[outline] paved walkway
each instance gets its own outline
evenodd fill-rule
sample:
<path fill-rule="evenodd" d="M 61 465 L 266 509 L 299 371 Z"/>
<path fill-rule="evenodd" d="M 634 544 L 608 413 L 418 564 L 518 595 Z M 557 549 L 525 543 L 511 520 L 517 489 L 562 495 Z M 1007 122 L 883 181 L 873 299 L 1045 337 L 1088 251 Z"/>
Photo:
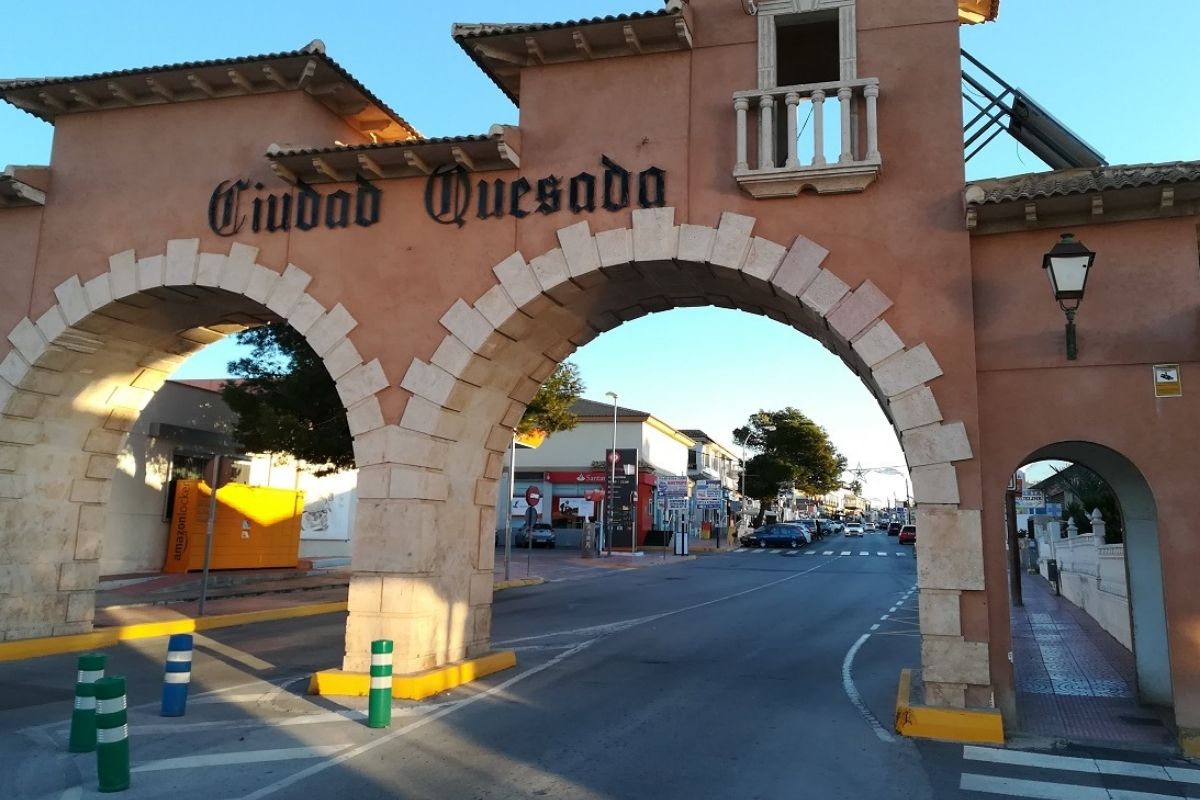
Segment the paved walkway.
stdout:
<path fill-rule="evenodd" d="M 1138 704 L 1133 655 L 1087 614 L 1064 598 L 1055 596 L 1051 585 L 1039 575 L 1022 574 L 1023 607 L 1011 607 L 1014 664 L 1017 698 L 1017 729 L 1022 733 L 1081 741 L 1109 742 L 1130 745 L 1176 746 L 1177 739 L 1171 710 Z"/>

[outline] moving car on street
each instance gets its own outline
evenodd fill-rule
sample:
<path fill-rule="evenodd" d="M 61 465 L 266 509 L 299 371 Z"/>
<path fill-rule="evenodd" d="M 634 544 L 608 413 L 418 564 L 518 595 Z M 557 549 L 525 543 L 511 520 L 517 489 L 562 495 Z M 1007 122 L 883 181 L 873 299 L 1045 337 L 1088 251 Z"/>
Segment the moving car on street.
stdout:
<path fill-rule="evenodd" d="M 741 538 L 740 542 L 744 546 L 753 547 L 796 548 L 808 544 L 812 535 L 802 526 L 790 523 L 777 523 L 764 526 Z"/>
<path fill-rule="evenodd" d="M 845 536 L 864 536 L 864 528 L 861 522 L 852 522 L 845 525 Z"/>
<path fill-rule="evenodd" d="M 902 526 L 899 535 L 898 544 L 911 544 L 915 545 L 916 535 L 916 526 L 911 524 Z"/>
<path fill-rule="evenodd" d="M 887 534 L 890 536 L 897 535 L 901 532 L 902 525 L 899 521 L 894 521 L 889 523 L 887 529 Z"/>
<path fill-rule="evenodd" d="M 514 532 L 513 539 L 514 546 L 521 547 L 528 547 L 532 538 L 532 547 L 556 548 L 556 537 L 550 524 L 546 523 L 535 523 L 531 528 L 523 528 Z"/>

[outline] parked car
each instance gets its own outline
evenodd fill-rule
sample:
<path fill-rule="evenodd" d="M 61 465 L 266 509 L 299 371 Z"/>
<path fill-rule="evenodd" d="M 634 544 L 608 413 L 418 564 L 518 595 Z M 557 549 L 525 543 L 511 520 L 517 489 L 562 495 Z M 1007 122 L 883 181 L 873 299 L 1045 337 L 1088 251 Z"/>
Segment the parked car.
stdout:
<path fill-rule="evenodd" d="M 740 541 L 743 546 L 762 547 L 786 547 L 795 548 L 808 544 L 810 540 L 810 534 L 803 526 L 792 523 L 777 523 L 764 526 L 742 537 Z"/>
<path fill-rule="evenodd" d="M 852 522 L 845 525 L 845 536 L 864 536 L 864 528 L 862 524 L 857 522 Z"/>
<path fill-rule="evenodd" d="M 835 534 L 842 531 L 843 527 L 842 523 L 836 520 L 828 519 L 820 519 L 818 521 L 825 534 Z"/>
<path fill-rule="evenodd" d="M 785 524 L 796 527 L 804 536 L 806 544 L 810 544 L 818 538 L 816 530 L 816 525 L 810 520 L 797 520 Z"/>
<path fill-rule="evenodd" d="M 902 527 L 901 523 L 897 521 L 893 521 L 888 524 L 887 531 L 888 536 L 899 535 Z"/>
<path fill-rule="evenodd" d="M 533 547 L 556 548 L 556 537 L 550 524 L 546 523 L 535 523 L 531 528 L 522 528 L 514 532 L 513 541 L 515 547 L 529 547 L 531 538 Z"/>
<path fill-rule="evenodd" d="M 899 535 L 898 544 L 915 544 L 916 536 L 916 526 L 911 524 L 902 526 Z"/>

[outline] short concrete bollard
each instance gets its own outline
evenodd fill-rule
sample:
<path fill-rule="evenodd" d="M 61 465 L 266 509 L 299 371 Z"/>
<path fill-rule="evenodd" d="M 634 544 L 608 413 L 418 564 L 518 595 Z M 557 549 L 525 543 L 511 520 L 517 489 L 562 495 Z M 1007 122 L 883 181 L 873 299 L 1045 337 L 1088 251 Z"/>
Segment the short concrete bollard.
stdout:
<path fill-rule="evenodd" d="M 375 640 L 371 644 L 372 655 L 370 671 L 370 681 L 368 719 L 368 726 L 372 728 L 385 728 L 390 726 L 392 698 L 392 666 L 393 642 L 389 640 Z"/>
<path fill-rule="evenodd" d="M 176 634 L 170 636 L 166 658 L 161 708 L 161 717 L 181 716 L 185 714 L 191 671 L 193 651 L 193 638 L 191 634 Z"/>
<path fill-rule="evenodd" d="M 124 676 L 112 676 L 98 680 L 95 685 L 96 697 L 97 773 L 100 792 L 117 792 L 130 788 L 130 767 L 127 716 L 126 685 Z"/>
<path fill-rule="evenodd" d="M 68 748 L 70 753 L 92 752 L 96 748 L 95 694 L 94 683 L 104 676 L 106 657 L 103 653 L 88 653 L 79 656 L 74 705 L 71 721 Z"/>

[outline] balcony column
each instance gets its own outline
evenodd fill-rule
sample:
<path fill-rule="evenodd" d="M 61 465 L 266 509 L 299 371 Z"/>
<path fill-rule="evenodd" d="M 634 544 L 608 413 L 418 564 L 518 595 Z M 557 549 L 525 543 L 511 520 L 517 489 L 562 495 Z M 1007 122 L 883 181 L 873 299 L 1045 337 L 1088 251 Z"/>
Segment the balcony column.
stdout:
<path fill-rule="evenodd" d="M 841 117 L 841 152 L 838 164 L 853 163 L 851 128 L 851 113 L 852 89 L 846 85 L 838 89 Z"/>
<path fill-rule="evenodd" d="M 745 172 L 749 170 L 747 140 L 747 113 L 749 106 L 749 100 L 744 97 L 737 97 L 734 102 L 736 114 L 736 148 L 737 160 L 735 166 L 735 172 Z"/>
<path fill-rule="evenodd" d="M 774 139 L 773 122 L 774 96 L 765 93 L 759 98 L 760 112 L 760 134 L 759 157 L 759 169 L 774 169 Z"/>
<path fill-rule="evenodd" d="M 790 169 L 797 169 L 800 165 L 797 152 L 797 107 L 801 98 L 797 92 L 788 92 L 785 98 L 787 119 L 787 154 L 785 166 Z"/>
<path fill-rule="evenodd" d="M 879 89 L 878 84 L 868 84 L 864 89 L 864 93 L 866 105 L 867 131 L 867 146 L 866 161 L 880 161 L 880 154 L 878 148 L 877 110 L 877 100 Z"/>
<path fill-rule="evenodd" d="M 816 167 L 826 166 L 827 162 L 824 153 L 824 128 L 823 105 L 827 96 L 823 90 L 818 89 L 813 91 L 811 98 L 813 105 L 813 119 L 814 149 L 812 165 Z"/>

